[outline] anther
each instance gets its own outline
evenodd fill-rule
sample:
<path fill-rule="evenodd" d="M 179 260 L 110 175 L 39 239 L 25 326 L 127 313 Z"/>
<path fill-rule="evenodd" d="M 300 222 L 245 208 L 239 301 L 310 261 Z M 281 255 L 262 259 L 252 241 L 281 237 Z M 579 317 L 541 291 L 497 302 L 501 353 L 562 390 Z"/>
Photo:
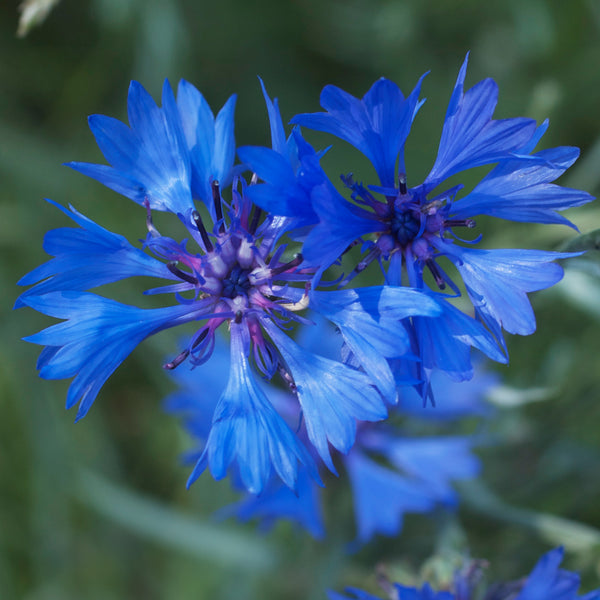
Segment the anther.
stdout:
<path fill-rule="evenodd" d="M 234 321 L 236 324 L 240 324 L 242 322 L 243 314 L 241 310 L 237 310 L 239 311 L 236 311 Z"/>
<path fill-rule="evenodd" d="M 296 267 L 302 263 L 303 259 L 303 255 L 298 252 L 292 260 L 287 263 L 271 269 L 271 276 L 277 275 Z"/>
<path fill-rule="evenodd" d="M 292 303 L 284 303 L 279 305 L 292 312 L 300 311 L 305 309 L 309 306 L 310 302 L 309 292 L 310 288 L 310 284 L 308 281 L 305 286 L 304 294 L 298 302 Z"/>
<path fill-rule="evenodd" d="M 257 205 L 254 209 L 254 211 L 249 229 L 249 234 L 254 235 L 258 226 L 259 221 L 262 214 L 262 211 Z"/>
<path fill-rule="evenodd" d="M 469 218 L 465 219 L 450 219 L 445 221 L 445 227 L 461 227 L 474 228 L 476 225 L 476 220 Z"/>
<path fill-rule="evenodd" d="M 401 195 L 406 195 L 408 190 L 407 189 L 407 181 L 406 174 L 403 173 L 399 173 L 398 177 L 399 189 Z"/>
<path fill-rule="evenodd" d="M 374 259 L 381 254 L 378 247 L 374 247 L 356 266 L 349 275 L 342 280 L 337 287 L 342 287 L 347 284 L 355 277 L 367 268 Z"/>
<path fill-rule="evenodd" d="M 422 206 L 420 210 L 423 214 L 431 216 L 436 214 L 439 209 L 443 206 L 443 202 L 439 200 L 432 200 Z"/>
<path fill-rule="evenodd" d="M 176 266 L 178 262 L 174 261 L 167 262 L 167 267 L 169 271 L 181 279 L 191 284 L 195 285 L 199 283 L 197 278 L 181 270 Z"/>
<path fill-rule="evenodd" d="M 437 285 L 441 290 L 445 289 L 446 285 L 440 270 L 438 266 L 432 258 L 428 258 L 425 262 L 426 265 L 432 274 Z"/>
<path fill-rule="evenodd" d="M 192 345 L 192 349 L 196 348 L 207 336 L 208 332 L 209 334 L 209 329 L 207 328 L 201 331 L 197 338 L 193 343 Z"/>
<path fill-rule="evenodd" d="M 205 247 L 206 252 L 213 252 L 213 246 L 203 223 L 200 215 L 198 211 L 194 210 L 192 213 L 192 218 L 199 232 Z"/>
<path fill-rule="evenodd" d="M 188 357 L 190 352 L 188 348 L 178 355 L 171 361 L 163 365 L 163 368 L 167 370 L 173 370 L 178 366 Z"/>
<path fill-rule="evenodd" d="M 218 180 L 213 180 L 211 183 L 212 196 L 215 209 L 216 218 L 217 222 L 221 222 L 218 230 L 222 233 L 226 230 L 223 221 L 223 214 L 221 201 L 220 190 L 220 186 Z"/>
<path fill-rule="evenodd" d="M 146 226 L 148 230 L 152 237 L 158 237 L 161 235 L 156 228 L 153 223 L 151 212 L 150 203 L 147 197 L 146 197 L 143 203 L 146 208 Z"/>
<path fill-rule="evenodd" d="M 297 391 L 297 387 L 293 378 L 291 374 L 280 364 L 278 364 L 277 370 L 284 381 L 287 385 L 291 392 L 295 393 Z"/>

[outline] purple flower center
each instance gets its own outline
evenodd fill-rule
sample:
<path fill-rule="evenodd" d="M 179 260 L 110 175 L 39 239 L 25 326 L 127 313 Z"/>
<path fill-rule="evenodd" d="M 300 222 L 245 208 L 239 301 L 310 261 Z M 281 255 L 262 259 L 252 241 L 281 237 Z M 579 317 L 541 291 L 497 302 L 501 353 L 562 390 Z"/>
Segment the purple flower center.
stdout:
<path fill-rule="evenodd" d="M 407 210 L 399 210 L 395 209 L 390 222 L 390 230 L 396 241 L 403 247 L 417 237 L 421 226 L 419 218 L 415 215 L 413 211 Z"/>
<path fill-rule="evenodd" d="M 237 263 L 231 270 L 228 276 L 224 278 L 222 282 L 223 286 L 222 295 L 232 299 L 242 295 L 247 296 L 251 285 L 249 277 L 249 271 L 241 268 Z"/>

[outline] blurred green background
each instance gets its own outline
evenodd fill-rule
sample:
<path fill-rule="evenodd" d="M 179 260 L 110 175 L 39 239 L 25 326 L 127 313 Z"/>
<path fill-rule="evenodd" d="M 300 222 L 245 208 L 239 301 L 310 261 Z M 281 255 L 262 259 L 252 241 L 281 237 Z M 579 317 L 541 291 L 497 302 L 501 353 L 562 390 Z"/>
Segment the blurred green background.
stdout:
<path fill-rule="evenodd" d="M 0 598 L 38 600 L 127 598 L 162 599 L 324 599 L 326 587 L 373 586 L 375 564 L 385 562 L 396 573 L 416 574 L 421 563 L 465 534 L 472 556 L 490 559 L 493 578 L 516 578 L 528 572 L 542 552 L 563 541 L 567 546 L 567 568 L 581 570 L 587 590 L 600 581 L 600 499 L 599 382 L 600 261 L 595 250 L 571 266 L 561 286 L 534 296 L 539 331 L 531 338 L 510 338 L 511 366 L 498 368 L 506 386 L 494 395 L 502 406 L 488 430 L 493 441 L 479 452 L 484 461 L 482 485 L 466 487 L 458 515 L 407 518 L 404 533 L 397 539 L 380 538 L 352 557 L 343 550 L 354 534 L 347 482 L 332 483 L 326 509 L 330 536 L 319 543 L 284 523 L 265 536 L 253 524 L 215 523 L 211 513 L 234 498 L 226 483 L 216 484 L 205 474 L 188 493 L 184 487 L 189 470 L 177 458 L 190 444 L 175 420 L 162 414 L 161 400 L 173 388 L 159 365 L 176 349 L 175 336 L 167 333 L 142 345 L 107 383 L 89 416 L 75 427 L 63 404 L 69 382 L 41 382 L 34 371 L 39 348 L 19 340 L 50 322 L 27 308 L 12 312 L 17 279 L 46 259 L 41 246 L 45 230 L 71 224 L 42 198 L 69 203 L 104 226 L 135 240 L 144 236 L 144 217 L 136 205 L 61 165 L 68 160 L 103 162 L 85 122 L 88 114 L 101 113 L 125 119 L 128 81 L 136 78 L 158 99 L 165 76 L 174 84 L 183 77 L 198 86 L 216 111 L 232 92 L 239 94 L 235 135 L 239 145 L 268 143 L 267 117 L 256 75 L 262 76 L 271 95 L 279 98 L 284 122 L 298 112 L 316 111 L 321 86 L 332 82 L 360 97 L 378 76 L 390 77 L 408 92 L 422 73 L 431 70 L 422 91 L 428 98 L 406 148 L 410 184 L 426 173 L 435 157 L 444 111 L 459 67 L 467 50 L 471 50 L 468 85 L 490 75 L 501 86 L 497 117 L 524 116 L 552 121 L 542 146 L 577 145 L 583 156 L 561 182 L 597 194 L 600 186 L 600 4 L 595 0 L 468 0 L 326 0 L 260 1 L 62 0 L 42 25 L 19 40 L 17 2 L 0 4 L 0 207 L 2 306 L 0 387 Z M 486 222 L 486 246 L 555 248 L 576 235 L 568 228 Z M 331 175 L 367 167 L 354 150 L 340 146 L 324 162 Z M 591 204 L 570 214 L 583 233 L 600 227 L 600 209 Z M 491 490 L 503 503 L 485 495 Z"/>

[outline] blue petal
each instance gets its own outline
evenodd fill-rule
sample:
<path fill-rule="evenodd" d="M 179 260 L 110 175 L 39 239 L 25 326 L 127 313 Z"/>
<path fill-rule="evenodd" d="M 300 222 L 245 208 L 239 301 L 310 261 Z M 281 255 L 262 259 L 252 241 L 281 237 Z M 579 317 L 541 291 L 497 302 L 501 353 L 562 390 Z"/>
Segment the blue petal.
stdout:
<path fill-rule="evenodd" d="M 401 530 L 403 517 L 405 512 L 429 512 L 434 508 L 436 500 L 420 482 L 409 479 L 371 460 L 355 449 L 344 460 L 350 479 L 353 491 L 355 512 L 358 534 L 358 540 L 362 543 L 366 543 L 377 533 L 395 537 Z"/>
<path fill-rule="evenodd" d="M 439 371 L 434 371 L 431 376 L 431 388 L 436 402 L 435 406 L 424 405 L 422 397 L 412 388 L 403 388 L 400 393 L 399 410 L 404 414 L 423 419 L 436 420 L 449 420 L 472 416 L 488 416 L 492 411 L 491 405 L 484 400 L 489 391 L 499 383 L 499 376 L 493 373 L 479 370 L 476 363 L 474 378 L 468 383 L 451 381 Z"/>
<path fill-rule="evenodd" d="M 383 78 L 374 84 L 364 97 L 363 102 L 368 110 L 373 131 L 368 133 L 367 140 L 375 158 L 373 162 L 383 186 L 395 184 L 396 173 L 406 173 L 406 168 L 404 162 L 404 145 L 409 134 L 413 120 L 424 101 L 418 101 L 422 83 L 426 73 L 420 79 L 408 98 L 404 99 L 398 87 L 392 82 Z M 396 170 L 396 164 L 398 157 L 400 161 Z"/>
<path fill-rule="evenodd" d="M 298 462 L 304 463 L 312 477 L 320 481 L 312 459 L 301 443 L 268 401 L 260 387 L 256 384 L 245 355 L 241 333 L 232 327 L 231 338 L 231 369 L 227 386 L 218 403 L 214 413 L 212 426 L 203 455 L 189 478 L 188 487 L 195 481 L 208 464 L 214 478 L 218 480 L 226 476 L 230 464 L 236 460 L 243 484 L 250 493 L 259 494 L 264 489 L 273 468 L 288 487 L 295 489 L 298 475 Z"/>
<path fill-rule="evenodd" d="M 201 93 L 192 84 L 185 80 L 180 80 L 178 85 L 177 96 L 177 106 L 188 148 L 192 148 L 197 144 L 202 144 L 206 143 L 206 155 L 208 155 L 208 150 L 214 143 L 214 116 L 207 102 Z M 197 138 L 199 130 L 204 135 L 199 139 Z"/>
<path fill-rule="evenodd" d="M 238 154 L 241 160 L 266 183 L 276 187 L 284 188 L 288 186 L 293 186 L 296 184 L 295 173 L 291 165 L 285 156 L 273 149 L 262 147 L 245 146 L 238 149 Z M 279 214 L 285 215 L 289 213 L 280 212 Z"/>
<path fill-rule="evenodd" d="M 416 290 L 399 287 L 384 286 L 358 289 L 311 293 L 311 307 L 337 325 L 346 343 L 361 366 L 380 390 L 388 402 L 395 403 L 397 399 L 395 380 L 386 358 L 400 357 L 410 351 L 410 337 L 401 319 L 416 315 L 432 316 L 439 315 L 441 311 L 437 303 L 428 296 Z"/>
<path fill-rule="evenodd" d="M 477 310 L 494 320 L 511 334 L 528 335 L 534 332 L 536 327 L 535 315 L 527 296 L 528 292 L 544 289 L 553 285 L 562 279 L 564 273 L 562 267 L 552 261 L 579 255 L 575 253 L 562 253 L 531 250 L 478 250 L 461 248 L 453 244 L 449 258 L 454 262 L 462 277 L 472 301 Z"/>
<path fill-rule="evenodd" d="M 225 187 L 231 183 L 235 153 L 234 120 L 234 112 L 237 97 L 233 95 L 227 101 L 218 114 L 215 121 L 215 143 L 213 155 L 213 165 L 214 173 L 213 178 L 219 181 L 221 187 Z"/>
<path fill-rule="evenodd" d="M 330 590 L 329 589 L 327 593 L 329 600 L 381 600 L 380 598 L 367 593 L 359 589 L 351 587 L 345 589 L 345 593 L 352 594 L 352 598 L 342 595 Z"/>
<path fill-rule="evenodd" d="M 436 161 L 424 184 L 429 189 L 433 189 L 443 180 L 460 171 L 510 158 L 512 152 L 519 150 L 532 138 L 537 128 L 534 120 L 522 118 L 507 119 L 494 121 L 492 117 L 497 101 L 498 90 L 495 82 L 490 79 L 483 80 L 465 93 L 463 89 L 468 59 L 468 55 L 461 68 L 447 111 Z"/>
<path fill-rule="evenodd" d="M 466 196 L 453 204 L 451 212 L 453 218 L 463 219 L 481 214 L 485 214 L 514 221 L 565 224 L 573 226 L 567 219 L 555 212 L 584 204 L 591 201 L 593 197 L 586 192 L 556 185 L 550 183 L 560 176 L 577 158 L 580 150 L 570 147 L 560 147 L 539 152 L 535 155 L 540 161 L 525 161 L 513 160 L 499 164 Z"/>
<path fill-rule="evenodd" d="M 295 383 L 309 438 L 328 468 L 335 473 L 328 446 L 328 442 L 342 453 L 347 453 L 354 443 L 356 432 L 356 420 L 369 421 L 377 421 L 387 417 L 387 411 L 380 395 L 372 384 L 368 376 L 341 363 L 325 358 L 304 350 L 268 320 L 263 318 L 263 325 L 277 347 L 289 369 Z"/>
<path fill-rule="evenodd" d="M 163 108 L 159 108 L 139 83 L 132 82 L 129 89 L 128 102 L 129 128 L 117 120 L 99 115 L 90 116 L 89 124 L 100 148 L 112 167 L 73 162 L 68 164 L 74 169 L 96 179 L 140 204 L 148 200 L 152 209 L 177 213 L 184 213 L 193 208 L 190 187 L 190 165 L 184 134 L 174 102 L 173 93 L 167 81 L 163 88 Z"/>
<path fill-rule="evenodd" d="M 296 493 L 280 483 L 271 483 L 260 496 L 248 495 L 239 502 L 220 511 L 221 515 L 235 514 L 243 522 L 256 518 L 260 519 L 266 528 L 279 519 L 285 519 L 299 524 L 316 539 L 323 539 L 324 535 L 323 515 L 320 504 L 319 489 L 302 469 L 298 475 L 298 484 Z"/>
<path fill-rule="evenodd" d="M 473 375 L 473 370 L 470 358 L 470 346 L 475 347 L 497 362 L 506 363 L 507 359 L 502 352 L 496 340 L 481 324 L 441 298 L 437 298 L 442 311 L 441 316 L 428 318 L 417 317 L 413 319 L 418 347 L 418 353 L 421 359 L 422 365 L 425 369 L 440 369 L 453 379 L 459 381 L 470 379 Z"/>
<path fill-rule="evenodd" d="M 167 210 L 162 208 L 160 202 L 156 202 L 151 199 L 150 191 L 146 185 L 136 178 L 130 173 L 105 165 L 73 161 L 66 164 L 71 168 L 88 177 L 95 179 L 107 187 L 141 205 L 147 200 L 150 202 L 152 208 L 158 210 Z"/>
<path fill-rule="evenodd" d="M 224 391 L 228 377 L 230 364 L 229 350 L 222 336 L 216 336 L 215 347 L 211 355 L 209 364 L 201 365 L 192 369 L 182 365 L 169 373 L 179 386 L 179 390 L 167 396 L 163 403 L 164 410 L 169 413 L 182 416 L 184 420 L 184 425 L 191 435 L 204 443 L 208 435 L 217 400 Z"/>
<path fill-rule="evenodd" d="M 24 285 L 38 284 L 22 294 L 14 307 L 22 306 L 22 299 L 30 294 L 39 295 L 58 290 L 85 290 L 133 276 L 148 276 L 169 279 L 175 278 L 163 263 L 147 255 L 141 250 L 132 246 L 124 237 L 104 229 L 71 207 L 70 211 L 50 200 L 47 201 L 58 208 L 83 228 L 61 228 L 47 232 L 44 239 L 44 250 L 55 257 L 23 277 L 17 284 Z"/>
<path fill-rule="evenodd" d="M 291 122 L 313 129 L 333 134 L 350 143 L 371 160 L 383 186 L 395 186 L 396 163 L 400 155 L 399 172 L 405 172 L 403 153 L 404 144 L 409 133 L 412 122 L 421 104 L 418 101 L 423 75 L 409 97 L 405 99 L 397 84 L 383 78 L 374 83 L 363 99 L 359 100 L 336 86 L 329 85 L 324 88 L 321 94 L 321 105 L 327 113 L 301 114 L 294 117 Z"/>
<path fill-rule="evenodd" d="M 88 117 L 88 124 L 95 138 L 99 148 L 106 159 L 116 170 L 126 172 L 135 170 L 138 157 L 140 142 L 135 132 L 120 121 L 112 117 L 101 115 L 92 115 Z"/>
<path fill-rule="evenodd" d="M 259 76 L 259 80 L 265 102 L 267 106 L 271 135 L 272 146 L 273 150 L 287 157 L 288 148 L 283 124 L 277 100 L 272 101 L 268 95 L 263 81 Z"/>
<path fill-rule="evenodd" d="M 23 339 L 30 342 L 47 346 L 42 353 L 38 362 L 41 377 L 47 379 L 60 379 L 76 376 L 69 388 L 66 405 L 68 409 L 80 402 L 76 420 L 85 416 L 105 381 L 143 339 L 163 329 L 199 318 L 194 307 L 183 305 L 147 310 L 119 303 L 93 294 L 74 291 L 64 291 L 23 298 L 23 303 L 45 314 L 67 320 Z"/>
<path fill-rule="evenodd" d="M 314 224 L 318 219 L 311 203 L 311 193 L 314 187 L 328 180 L 319 163 L 319 157 L 310 144 L 304 141 L 299 132 L 295 131 L 292 136 L 298 151 L 299 165 L 293 165 L 288 151 L 284 154 L 273 149 L 257 147 L 243 147 L 238 150 L 238 154 L 243 162 L 263 180 L 264 184 L 249 186 L 247 196 L 256 204 L 265 210 L 277 215 L 300 218 L 299 226 Z"/>
<path fill-rule="evenodd" d="M 395 590 L 399 598 L 403 600 L 459 600 L 459 598 L 449 591 L 441 591 L 437 592 L 432 589 L 429 583 L 424 583 L 421 589 L 411 587 L 407 587 L 397 584 L 394 585 Z"/>
<path fill-rule="evenodd" d="M 580 578 L 578 574 L 560 569 L 559 566 L 564 556 L 564 549 L 560 547 L 546 553 L 541 557 L 528 577 L 524 586 L 514 600 L 574 600 L 578 598 L 577 591 L 580 584 Z"/>
<path fill-rule="evenodd" d="M 479 474 L 481 467 L 480 461 L 472 452 L 473 441 L 465 437 L 451 437 L 440 436 L 428 438 L 389 438 L 384 447 L 380 449 L 395 467 L 404 471 L 423 484 L 430 493 L 436 500 L 449 504 L 455 503 L 455 493 L 451 486 L 452 481 L 473 478 Z"/>
<path fill-rule="evenodd" d="M 194 197 L 199 198 L 211 208 L 212 198 L 211 181 L 218 181 L 223 188 L 230 183 L 233 175 L 233 164 L 235 157 L 234 115 L 236 96 L 232 94 L 215 119 L 213 112 L 202 94 L 189 82 L 181 80 L 178 87 L 177 106 L 191 158 L 191 185 Z"/>
<path fill-rule="evenodd" d="M 371 213 L 346 201 L 328 181 L 314 188 L 311 194 L 312 205 L 319 218 L 319 222 L 310 232 L 303 245 L 303 256 L 309 264 L 321 266 L 314 280 L 318 281 L 321 273 L 338 259 L 351 243 L 366 234 L 384 230 L 387 225 L 373 218 Z"/>

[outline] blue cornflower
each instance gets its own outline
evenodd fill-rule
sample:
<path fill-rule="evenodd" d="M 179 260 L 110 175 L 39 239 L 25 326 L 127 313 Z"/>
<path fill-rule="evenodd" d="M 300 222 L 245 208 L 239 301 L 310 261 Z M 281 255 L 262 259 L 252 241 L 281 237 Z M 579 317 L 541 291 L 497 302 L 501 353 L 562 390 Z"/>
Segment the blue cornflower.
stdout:
<path fill-rule="evenodd" d="M 545 553 L 539 560 L 532 571 L 527 577 L 515 600 L 536 600 L 540 599 L 549 600 L 598 600 L 600 596 L 600 589 L 581 596 L 577 593 L 580 586 L 580 576 L 576 573 L 559 568 L 564 556 L 564 549 L 560 547 Z"/>
<path fill-rule="evenodd" d="M 564 549 L 560 547 L 545 553 L 539 560 L 530 574 L 521 580 L 504 584 L 495 584 L 483 589 L 479 585 L 481 574 L 469 564 L 455 575 L 454 581 L 446 591 L 435 592 L 429 583 L 424 583 L 422 588 L 409 587 L 385 581 L 385 586 L 390 598 L 399 598 L 403 600 L 472 600 L 476 597 L 484 597 L 488 600 L 596 600 L 600 597 L 600 588 L 581 596 L 577 593 L 580 586 L 580 576 L 576 573 L 558 568 L 564 556 Z M 379 598 L 356 588 L 349 588 L 345 591 L 352 595 L 354 600 L 380 600 Z M 329 600 L 352 600 L 348 597 L 333 592 L 329 592 Z"/>
<path fill-rule="evenodd" d="M 452 482 L 477 476 L 480 468 L 479 461 L 472 452 L 474 438 L 445 435 L 415 437 L 392 425 L 360 423 L 354 445 L 347 453 L 336 453 L 335 460 L 348 474 L 352 488 L 357 535 L 355 545 L 367 543 L 376 533 L 394 537 L 401 531 L 405 513 L 428 513 L 440 506 L 454 508 L 458 501 Z M 300 524 L 316 538 L 323 536 L 323 522 L 320 504 L 320 491 L 308 477 L 300 478 L 296 496 L 279 481 L 272 481 L 260 495 L 247 495 L 237 503 L 220 512 L 227 515 L 234 514 L 242 520 L 257 518 L 268 525 L 281 518 Z M 223 386 L 222 380 L 214 376 L 215 365 L 210 363 L 211 372 L 204 375 L 205 368 L 200 368 L 191 373 L 174 372 L 182 388 L 167 399 L 166 407 L 169 412 L 183 416 L 184 426 L 200 446 L 191 456 L 202 454 L 207 439 L 206 414 L 212 412 L 212 397 L 219 394 Z M 323 319 L 315 316 L 316 328 L 304 329 L 301 341 L 308 348 L 318 341 L 322 354 L 328 351 L 333 355 L 339 353 L 340 335 L 335 336 Z M 290 392 L 274 389 L 264 381 L 261 386 L 290 424 L 299 423 L 298 406 Z M 222 342 L 217 341 L 216 352 L 220 357 L 219 366 L 224 372 L 230 368 Z M 479 385 L 476 380 L 466 386 L 476 386 L 480 394 L 487 392 L 489 384 L 483 373 L 484 383 Z M 324 340 L 329 340 L 330 348 L 323 348 Z M 403 413 L 396 408 L 394 415 L 399 418 Z M 400 394 L 399 408 L 403 406 L 403 393 Z M 202 395 L 197 394 L 200 386 L 204 386 Z M 299 434 L 306 437 L 307 432 L 300 429 Z M 338 344 L 331 343 L 337 338 Z"/>
<path fill-rule="evenodd" d="M 86 414 L 105 381 L 142 340 L 164 329 L 191 322 L 202 322 L 181 353 L 163 366 L 172 370 L 185 361 L 197 366 L 211 359 L 217 329 L 224 327 L 230 332 L 231 367 L 214 413 L 204 449 L 191 476 L 191 484 L 207 466 L 217 480 L 224 477 L 230 465 L 235 462 L 243 485 L 255 494 L 264 489 L 273 469 L 286 485 L 295 489 L 300 462 L 311 476 L 319 480 L 312 455 L 273 406 L 256 380 L 255 373 L 269 379 L 279 374 L 300 404 L 309 442 L 332 471 L 329 446 L 346 453 L 354 443 L 357 421 L 374 421 L 387 417 L 386 403 L 394 403 L 396 390 L 371 379 L 369 366 L 362 370 L 301 348 L 286 331 L 307 321 L 298 314 L 309 302 L 308 291 L 315 270 L 304 267 L 301 253 L 284 259 L 288 247 L 279 240 L 290 224 L 284 219 L 269 216 L 252 204 L 247 194 L 249 187 L 234 165 L 233 96 L 215 119 L 200 93 L 185 81 L 180 84 L 177 103 L 168 82 L 163 88 L 163 105 L 160 109 L 140 85 L 134 82 L 129 89 L 128 108 L 130 127 L 114 119 L 97 115 L 90 118 L 90 127 L 111 166 L 75 163 L 69 165 L 118 191 L 144 207 L 147 235 L 142 248 L 136 248 L 121 236 L 104 229 L 75 210 L 61 209 L 81 227 L 53 230 L 45 237 L 45 248 L 55 257 L 23 278 L 21 285 L 35 284 L 18 298 L 17 306 L 25 305 L 65 321 L 24 339 L 45 346 L 37 363 L 42 377 L 52 379 L 74 377 L 67 396 L 67 408 L 79 403 L 78 420 Z M 375 288 L 348 293 L 333 292 L 328 306 L 336 307 L 330 318 L 345 332 L 355 323 L 374 323 L 347 343 L 369 343 L 368 359 L 398 357 L 400 351 L 386 352 L 396 339 L 408 337 L 400 321 L 415 316 L 440 314 L 436 302 L 413 290 Z M 127 305 L 91 293 L 87 290 L 134 276 L 155 277 L 172 283 L 147 290 L 146 294 L 172 295 L 177 304 L 151 310 Z M 191 242 L 162 235 L 153 223 L 153 209 L 176 214 Z M 278 113 L 274 104 L 269 111 L 275 147 L 284 152 L 276 133 Z M 209 226 L 196 208 L 195 199 L 205 203 L 214 223 Z M 226 181 L 232 181 L 229 203 L 222 199 Z M 398 343 L 405 353 L 410 347 L 405 338 Z M 386 328 L 391 319 L 401 324 Z M 378 349 L 375 338 L 383 338 Z"/>
<path fill-rule="evenodd" d="M 406 587 L 395 583 L 391 591 L 394 595 L 389 597 L 404 600 L 460 600 L 451 593 L 447 591 L 441 591 L 437 592 L 432 589 L 429 583 L 425 583 L 420 589 L 411 587 Z M 330 600 L 382 600 L 378 597 L 367 593 L 357 588 L 346 588 L 346 592 L 352 596 L 344 596 L 335 592 L 329 591 L 328 596 Z"/>
<path fill-rule="evenodd" d="M 419 98 L 423 76 L 407 98 L 394 83 L 383 78 L 376 82 L 361 100 L 330 84 L 323 89 L 320 102 L 326 112 L 296 115 L 291 123 L 332 134 L 352 144 L 372 162 L 380 184 L 365 186 L 348 175 L 341 178 L 351 195 L 351 202 L 338 192 L 318 164 L 319 156 L 296 130 L 294 136 L 304 150 L 296 170 L 275 161 L 268 149 L 243 148 L 238 152 L 242 160 L 266 183 L 252 191 L 254 202 L 276 214 L 301 218 L 314 225 L 304 240 L 303 252 L 306 262 L 319 266 L 319 276 L 352 246 L 360 244 L 362 255 L 354 270 L 341 281 L 342 286 L 373 262 L 379 262 L 388 285 L 407 285 L 437 296 L 443 313 L 436 319 L 412 319 L 412 350 L 422 360 L 411 367 L 415 380 L 426 380 L 430 371 L 439 367 L 459 381 L 471 377 L 470 346 L 476 347 L 498 362 L 507 362 L 502 330 L 526 336 L 535 330 L 535 319 L 527 293 L 549 287 L 560 280 L 564 271 L 555 261 L 573 254 L 532 250 L 485 250 L 472 247 L 481 237 L 466 243 L 455 232 L 475 229 L 477 215 L 489 215 L 514 221 L 571 224 L 556 212 L 588 202 L 593 198 L 585 192 L 552 184 L 577 159 L 578 149 L 564 146 L 532 153 L 547 127 L 525 118 L 493 120 L 498 86 L 489 78 L 464 91 L 467 58 L 461 67 L 448 107 L 435 163 L 423 183 L 410 188 L 404 162 L 404 148 L 412 123 L 423 103 Z M 444 189 L 443 184 L 450 176 L 475 167 L 497 164 L 470 193 L 460 197 L 461 185 Z M 457 310 L 448 300 L 461 293 L 447 265 L 452 264 L 462 279 L 477 320 Z M 438 293 L 448 288 L 452 295 Z"/>

